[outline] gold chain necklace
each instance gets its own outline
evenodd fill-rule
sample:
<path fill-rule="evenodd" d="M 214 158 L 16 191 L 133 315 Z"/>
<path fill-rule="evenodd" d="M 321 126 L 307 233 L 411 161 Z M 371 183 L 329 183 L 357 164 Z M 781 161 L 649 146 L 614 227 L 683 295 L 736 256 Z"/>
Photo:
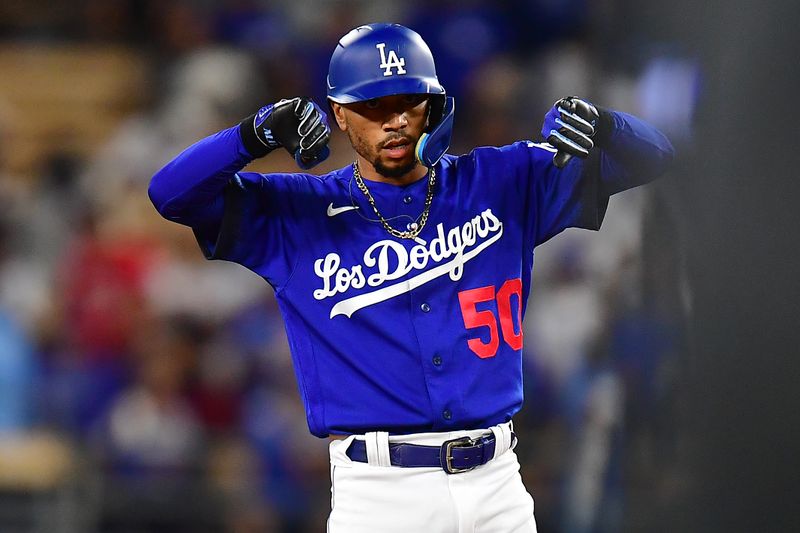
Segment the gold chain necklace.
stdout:
<path fill-rule="evenodd" d="M 398 238 L 415 239 L 423 229 L 428 219 L 433 196 L 433 190 L 435 182 L 435 170 L 430 167 L 427 192 L 423 211 L 419 218 L 419 222 L 412 222 L 407 231 L 400 231 L 391 226 L 386 219 L 382 216 L 377 207 L 374 199 L 360 174 L 357 162 L 353 163 L 354 178 L 359 189 L 364 194 L 384 228 L 388 232 L 393 236 Z"/>

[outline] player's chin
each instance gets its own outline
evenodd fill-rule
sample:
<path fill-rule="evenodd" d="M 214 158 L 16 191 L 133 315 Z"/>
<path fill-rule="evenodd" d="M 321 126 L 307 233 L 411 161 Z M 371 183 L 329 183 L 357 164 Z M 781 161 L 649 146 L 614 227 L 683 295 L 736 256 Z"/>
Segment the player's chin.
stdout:
<path fill-rule="evenodd" d="M 381 175 L 388 177 L 400 177 L 405 175 L 415 169 L 418 163 L 413 153 L 411 153 L 409 157 L 397 158 L 393 158 L 379 157 L 374 166 Z"/>

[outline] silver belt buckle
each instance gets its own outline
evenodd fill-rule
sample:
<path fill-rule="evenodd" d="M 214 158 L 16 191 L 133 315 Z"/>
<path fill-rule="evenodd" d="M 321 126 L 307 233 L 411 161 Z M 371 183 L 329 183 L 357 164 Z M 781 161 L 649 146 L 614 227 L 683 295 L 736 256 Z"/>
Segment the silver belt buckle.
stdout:
<path fill-rule="evenodd" d="M 455 474 L 469 471 L 475 468 L 475 466 L 467 468 L 457 468 L 452 465 L 452 452 L 453 448 L 460 448 L 474 446 L 477 442 L 478 439 L 473 439 L 469 437 L 464 437 L 446 441 L 442 446 L 444 454 L 442 463 L 442 467 L 445 472 L 449 474 Z"/>

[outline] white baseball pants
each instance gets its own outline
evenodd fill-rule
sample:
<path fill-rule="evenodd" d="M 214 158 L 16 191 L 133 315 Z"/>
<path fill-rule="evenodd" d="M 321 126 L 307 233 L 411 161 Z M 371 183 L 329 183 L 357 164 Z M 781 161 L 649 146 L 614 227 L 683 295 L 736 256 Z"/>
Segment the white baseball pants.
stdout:
<path fill-rule="evenodd" d="M 390 436 L 382 431 L 330 442 L 332 509 L 328 522 L 328 533 L 536 533 L 533 499 L 522 484 L 517 457 L 512 449 L 510 423 L 484 430 Z M 437 446 L 448 440 L 465 436 L 477 437 L 492 431 L 498 439 L 494 459 L 468 472 L 448 474 L 438 467 L 396 467 L 389 464 L 389 442 L 397 442 Z M 368 463 L 352 461 L 345 453 L 353 439 L 366 440 Z"/>

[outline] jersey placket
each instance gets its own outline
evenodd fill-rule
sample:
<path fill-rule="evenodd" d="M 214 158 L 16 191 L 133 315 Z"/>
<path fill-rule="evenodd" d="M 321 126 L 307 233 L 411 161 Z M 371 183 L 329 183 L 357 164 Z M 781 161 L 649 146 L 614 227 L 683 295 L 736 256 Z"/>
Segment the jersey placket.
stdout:
<path fill-rule="evenodd" d="M 419 355 L 432 412 L 433 430 L 439 431 L 456 428 L 460 420 L 460 400 L 457 396 L 457 388 L 452 386 L 456 379 L 451 347 L 443 343 L 447 337 L 443 330 L 445 314 L 453 311 L 438 293 L 434 285 L 428 283 L 410 292 L 410 308 L 412 326 L 419 344 Z"/>
<path fill-rule="evenodd" d="M 446 340 L 441 330 L 446 321 L 446 313 L 452 312 L 452 305 L 447 305 L 447 296 L 439 294 L 440 280 L 434 280 L 394 298 L 399 310 L 406 308 L 414 338 L 406 339 L 406 347 L 412 353 L 416 353 L 422 369 L 422 375 L 430 403 L 426 407 L 421 397 L 419 408 L 429 407 L 433 430 L 439 431 L 457 428 L 463 417 L 457 392 L 452 385 L 457 373 L 451 357 L 452 348 L 442 344 Z M 381 214 L 393 228 L 402 231 L 410 230 L 409 224 L 421 219 L 427 192 L 427 179 L 423 179 L 403 188 L 382 184 L 367 183 Z M 394 238 L 381 228 L 385 238 L 401 244 L 405 250 L 407 260 L 412 261 L 412 250 L 421 246 L 428 251 L 431 240 L 436 236 L 436 223 L 429 219 L 417 240 Z M 404 283 L 437 265 L 429 258 L 424 268 L 409 268 L 407 273 L 398 278 L 394 283 Z M 431 212 L 437 211 L 436 198 L 434 197 Z"/>
<path fill-rule="evenodd" d="M 419 356 L 431 405 L 431 418 L 434 430 L 445 430 L 457 427 L 459 400 L 453 396 L 454 392 L 453 387 L 446 385 L 452 378 L 454 368 L 449 357 L 450 351 L 447 346 L 441 345 L 441 327 L 443 314 L 448 312 L 446 303 L 441 295 L 437 293 L 438 282 L 429 282 L 409 292 L 409 311 L 413 328 L 418 342 Z M 418 221 L 423 210 L 427 191 L 427 179 L 402 190 L 395 202 L 397 215 L 408 215 L 410 219 L 402 218 L 409 221 Z M 413 247 L 427 247 L 436 234 L 434 220 L 429 220 L 418 239 L 423 239 L 426 244 L 404 238 L 403 243 L 411 258 Z M 406 281 L 435 266 L 430 259 L 424 269 L 411 269 L 403 279 Z M 411 227 L 404 226 L 397 229 L 407 230 Z"/>

